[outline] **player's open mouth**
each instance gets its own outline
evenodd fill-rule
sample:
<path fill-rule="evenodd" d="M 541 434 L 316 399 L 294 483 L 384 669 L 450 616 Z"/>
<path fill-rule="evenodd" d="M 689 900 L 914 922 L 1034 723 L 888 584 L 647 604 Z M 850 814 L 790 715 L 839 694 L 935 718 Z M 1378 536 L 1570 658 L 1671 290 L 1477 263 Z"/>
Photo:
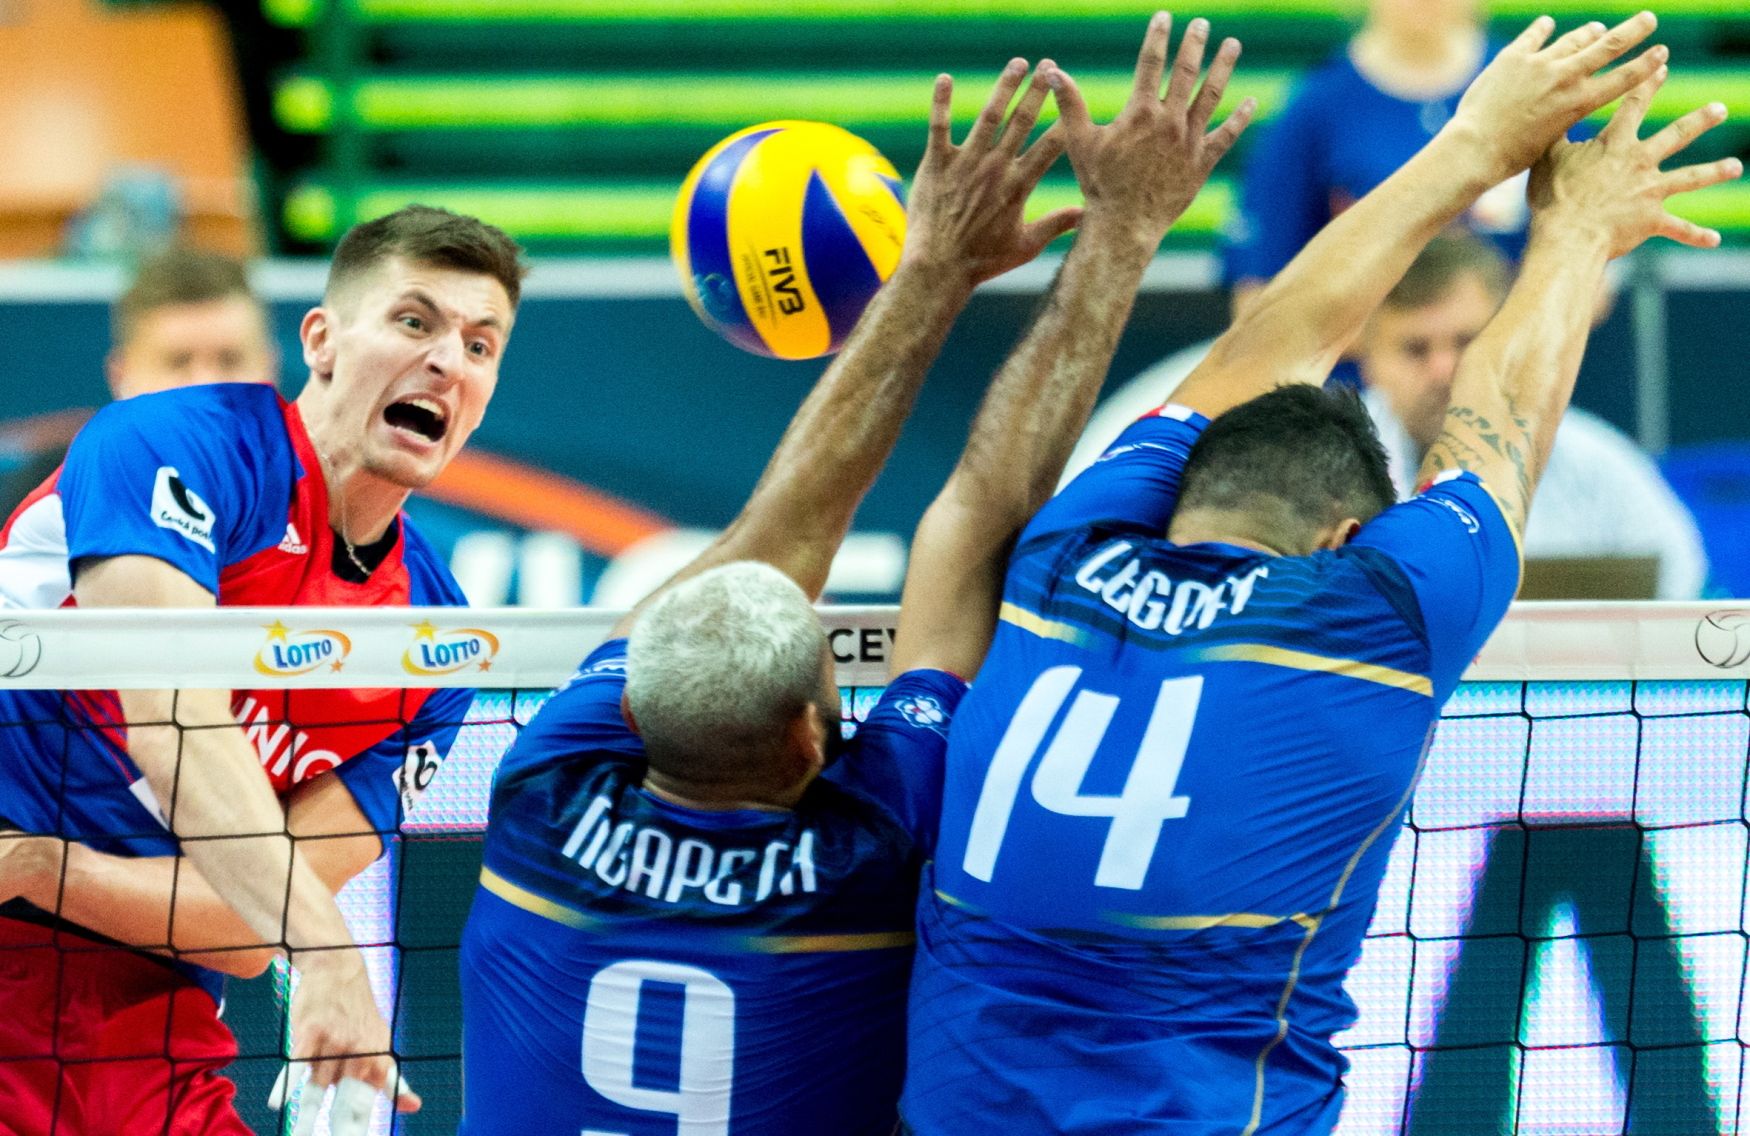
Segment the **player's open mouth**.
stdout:
<path fill-rule="evenodd" d="M 447 432 L 447 414 L 443 407 L 432 399 L 418 398 L 412 400 L 395 402 L 386 408 L 383 415 L 384 419 L 390 426 L 416 435 L 430 442 L 441 441 Z"/>

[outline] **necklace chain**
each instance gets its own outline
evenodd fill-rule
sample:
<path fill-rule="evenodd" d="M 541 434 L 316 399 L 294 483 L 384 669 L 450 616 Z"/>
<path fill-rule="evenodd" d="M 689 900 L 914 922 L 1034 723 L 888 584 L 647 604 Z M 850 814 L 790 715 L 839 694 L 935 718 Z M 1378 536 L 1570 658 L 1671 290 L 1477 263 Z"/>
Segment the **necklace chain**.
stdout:
<path fill-rule="evenodd" d="M 368 578 L 372 570 L 366 566 L 358 555 L 354 546 L 347 538 L 344 533 L 337 530 L 336 534 L 351 563 L 355 567 L 362 577 Z"/>

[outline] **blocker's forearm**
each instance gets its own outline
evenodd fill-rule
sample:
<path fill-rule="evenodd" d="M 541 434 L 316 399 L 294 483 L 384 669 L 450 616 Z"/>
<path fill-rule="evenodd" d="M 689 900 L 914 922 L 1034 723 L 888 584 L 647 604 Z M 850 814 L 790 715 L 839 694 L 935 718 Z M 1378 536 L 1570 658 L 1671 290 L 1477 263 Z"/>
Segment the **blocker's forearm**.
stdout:
<path fill-rule="evenodd" d="M 1095 402 L 1154 249 L 1122 226 L 1090 212 L 1031 329 L 1004 364 L 990 388 L 971 429 L 968 442 L 945 492 L 988 514 L 992 527 L 1005 528 L 1007 540 L 1048 500 Z"/>
<path fill-rule="evenodd" d="M 332 895 L 294 847 L 283 810 L 261 770 L 256 753 L 230 715 L 227 691 L 185 691 L 181 692 L 122 692 L 130 753 L 145 775 L 186 856 L 261 943 L 283 943 L 293 951 L 352 946 L 352 941 Z"/>
<path fill-rule="evenodd" d="M 781 440 L 737 523 L 737 537 L 796 578 L 812 594 L 823 588 L 826 571 L 858 505 L 887 460 L 930 367 L 970 293 L 964 287 L 933 278 L 930 269 L 905 262 L 879 292 L 848 343 L 803 404 Z"/>
<path fill-rule="evenodd" d="M 889 456 L 930 367 L 971 292 L 961 267 L 904 260 L 878 292 L 846 343 L 791 421 L 742 511 L 708 549 L 649 596 L 617 626 L 615 634 L 626 634 L 642 608 L 667 589 L 720 564 L 747 559 L 766 561 L 792 578 L 813 598 L 823 590 L 833 560 L 857 508 Z"/>
<path fill-rule="evenodd" d="M 131 858 L 106 854 L 83 845 L 68 844 L 63 875 L 29 900 L 73 923 L 130 946 L 175 956 L 184 961 L 247 979 L 261 973 L 280 952 L 274 942 L 265 941 L 223 900 L 186 857 Z"/>
<path fill-rule="evenodd" d="M 1240 312 L 1233 327 L 1218 339 L 1207 361 L 1182 384 L 1178 400 L 1212 416 L 1290 382 L 1321 383 L 1373 313 L 1429 241 L 1491 187 L 1495 168 L 1484 158 L 1485 151 L 1457 127 L 1449 127 L 1373 191 L 1335 218 Z"/>
<path fill-rule="evenodd" d="M 1465 352 L 1455 377 L 1442 433 L 1424 459 L 1421 474 L 1424 481 L 1450 469 L 1467 469 L 1488 481 L 1511 521 L 1521 529 L 1575 384 L 1608 258 L 1607 244 L 1580 224 L 1567 225 L 1558 219 L 1536 226 L 1519 276 L 1501 310 Z"/>
<path fill-rule="evenodd" d="M 979 669 L 994 632 L 1004 564 L 1015 536 L 1049 497 L 1099 392 L 1154 247 L 1126 222 L 1090 211 L 1033 325 L 997 375 L 977 415 L 961 460 L 916 529 L 900 614 L 900 630 L 891 662 L 892 674 L 926 665 L 969 677 Z"/>

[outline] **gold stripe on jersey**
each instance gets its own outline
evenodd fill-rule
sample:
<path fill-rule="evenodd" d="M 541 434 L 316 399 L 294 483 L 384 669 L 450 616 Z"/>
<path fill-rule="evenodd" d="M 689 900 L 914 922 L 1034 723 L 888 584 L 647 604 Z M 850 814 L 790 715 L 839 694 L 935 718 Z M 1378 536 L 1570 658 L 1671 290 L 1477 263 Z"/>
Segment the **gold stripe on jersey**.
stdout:
<path fill-rule="evenodd" d="M 985 913 L 980 908 L 968 902 L 953 896 L 939 889 L 934 889 L 935 896 L 950 907 L 981 915 Z"/>
<path fill-rule="evenodd" d="M 1110 921 L 1139 929 L 1183 931 L 1203 930 L 1219 927 L 1233 927 L 1251 929 L 1265 929 L 1291 922 L 1309 930 L 1316 928 L 1320 917 L 1299 913 L 1284 916 L 1256 913 L 1233 913 L 1216 915 L 1144 916 L 1119 913 L 1111 913 L 1106 916 Z"/>
<path fill-rule="evenodd" d="M 778 935 L 750 937 L 747 941 L 749 949 L 765 953 L 813 953 L 846 952 L 907 948 L 916 944 L 916 934 L 910 931 L 873 933 L 824 935 Z"/>
<path fill-rule="evenodd" d="M 1189 653 L 1198 661 L 1244 661 L 1301 670 L 1330 673 L 1400 689 L 1428 697 L 1433 694 L 1431 681 L 1428 677 L 1358 660 L 1320 655 L 1262 643 L 1236 643 L 1198 649 Z"/>
<path fill-rule="evenodd" d="M 600 920 L 584 913 L 542 897 L 507 880 L 483 866 L 480 876 L 480 883 L 487 890 L 519 908 L 552 921 L 577 929 L 585 929 L 595 926 Z"/>
<path fill-rule="evenodd" d="M 1490 486 L 1479 477 L 1477 483 L 1495 505 L 1513 541 L 1519 573 L 1519 581 L 1515 587 L 1515 595 L 1523 582 L 1524 558 L 1523 540 L 1518 527 L 1499 497 Z"/>
<path fill-rule="evenodd" d="M 1276 1008 L 1277 1030 L 1255 1061 L 1255 1091 L 1250 1117 L 1240 1136 L 1255 1136 L 1262 1122 L 1265 1099 L 1266 1064 L 1270 1055 L 1286 1037 L 1289 1029 L 1288 1008 L 1299 980 L 1303 958 L 1322 925 L 1322 918 L 1313 918 L 1295 952 L 1288 977 Z M 1392 810 L 1360 844 L 1347 863 L 1332 892 L 1327 911 L 1336 910 L 1349 881 L 1365 854 L 1398 820 L 1409 803 L 1425 764 L 1432 732 L 1430 732 L 1409 785 Z"/>
<path fill-rule="evenodd" d="M 1052 620 L 1005 601 L 1000 608 L 1000 619 L 1042 638 L 1057 640 L 1080 646 L 1086 642 L 1086 633 L 1070 624 Z"/>

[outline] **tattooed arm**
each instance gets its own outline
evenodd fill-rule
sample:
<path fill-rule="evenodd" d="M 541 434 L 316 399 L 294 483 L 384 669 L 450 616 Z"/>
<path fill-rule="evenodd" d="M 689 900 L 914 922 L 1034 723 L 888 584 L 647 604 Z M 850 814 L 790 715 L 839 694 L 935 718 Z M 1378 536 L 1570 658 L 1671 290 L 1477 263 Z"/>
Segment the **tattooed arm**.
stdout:
<path fill-rule="evenodd" d="M 1441 435 L 1426 456 L 1420 473 L 1423 482 L 1453 468 L 1471 471 L 1489 485 L 1514 529 L 1522 531 L 1532 496 L 1570 398 L 1590 326 L 1590 317 L 1606 263 L 1658 234 L 1699 248 L 1718 245 L 1718 234 L 1671 216 L 1664 208 L 1668 196 L 1738 177 L 1742 166 L 1734 159 L 1662 172 L 1658 164 L 1725 119 L 1725 107 L 1715 103 L 1689 113 L 1645 141 L 1636 137 L 1648 105 L 1666 73 L 1662 67 L 1656 76 L 1630 93 L 1599 137 L 1579 144 L 1558 141 L 1534 168 L 1529 194 L 1533 211 L 1531 238 L 1521 273 L 1501 310 L 1466 352 L 1457 371 Z"/>

